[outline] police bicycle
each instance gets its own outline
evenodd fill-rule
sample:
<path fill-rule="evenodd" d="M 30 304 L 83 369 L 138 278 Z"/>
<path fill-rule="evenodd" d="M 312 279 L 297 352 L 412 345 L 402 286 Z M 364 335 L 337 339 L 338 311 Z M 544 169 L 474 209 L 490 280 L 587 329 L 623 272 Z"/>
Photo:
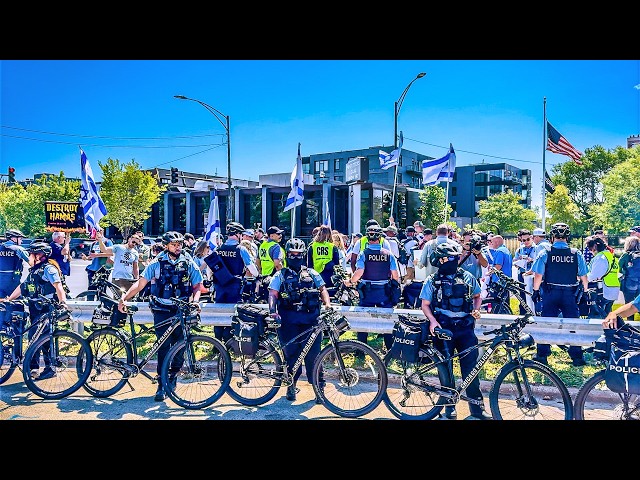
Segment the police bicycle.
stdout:
<path fill-rule="evenodd" d="M 115 284 L 109 280 L 110 270 L 103 266 L 101 266 L 94 274 L 88 289 L 77 294 L 74 298 L 76 300 L 93 300 L 97 298 L 106 296 L 115 300 L 119 300 L 126 292 L 123 288 Z"/>
<path fill-rule="evenodd" d="M 433 337 L 429 335 L 426 342 L 420 346 L 417 362 L 399 361 L 393 358 L 391 351 L 386 354 L 384 359 L 389 378 L 389 383 L 383 401 L 392 414 L 403 420 L 428 420 L 436 418 L 445 406 L 455 405 L 461 400 L 480 402 L 461 393 L 480 372 L 485 364 L 500 351 L 505 351 L 504 363 L 494 379 L 489 392 L 489 400 L 492 417 L 497 420 L 547 420 L 558 419 L 571 420 L 573 416 L 573 404 L 569 391 L 560 377 L 549 367 L 536 361 L 523 358 L 522 352 L 535 344 L 533 337 L 522 330 L 533 322 L 533 313 L 523 298 L 526 293 L 524 284 L 513 279 L 498 270 L 492 269 L 498 275 L 500 287 L 512 293 L 526 311 L 524 315 L 518 316 L 510 323 L 484 333 L 488 338 L 471 347 L 447 357 L 433 346 Z M 449 365 L 453 359 L 458 359 L 474 351 L 482 351 L 474 368 L 457 386 Z M 450 339 L 453 334 L 450 330 L 436 328 L 435 335 L 444 340 Z"/>
<path fill-rule="evenodd" d="M 636 351 L 640 350 L 640 330 L 625 322 L 621 317 L 617 317 L 618 329 L 604 329 L 604 335 L 597 341 L 593 351 L 594 359 L 602 364 L 604 368 L 596 372 L 582 384 L 575 398 L 574 404 L 575 420 L 640 420 L 640 394 L 623 391 L 618 392 L 611 390 L 607 384 L 605 376 L 609 363 L 611 345 L 622 346 L 624 350 Z M 628 377 L 634 374 L 629 372 Z"/>
<path fill-rule="evenodd" d="M 324 335 L 327 342 L 322 348 L 315 362 L 310 380 L 316 395 L 327 409 L 337 415 L 348 418 L 359 417 L 371 412 L 380 404 L 387 385 L 387 374 L 382 360 L 373 348 L 359 341 L 338 339 L 349 327 L 348 321 L 341 313 L 333 309 L 326 309 L 320 313 L 317 323 L 282 345 L 277 330 L 281 324 L 268 316 L 268 310 L 256 317 L 258 322 L 264 321 L 264 329 L 259 338 L 257 351 L 252 355 L 243 355 L 235 338 L 228 339 L 226 346 L 233 360 L 233 374 L 227 392 L 235 401 L 248 406 L 262 405 L 274 398 L 280 388 L 292 386 L 294 374 L 302 364 L 307 353 L 319 335 Z M 300 342 L 305 335 L 310 335 L 291 371 L 284 359 L 283 348 L 295 342 Z"/>
<path fill-rule="evenodd" d="M 211 336 L 198 334 L 200 317 L 197 311 L 197 303 L 171 298 L 177 309 L 176 313 L 156 326 L 141 325 L 137 330 L 132 315 L 139 309 L 134 305 L 127 306 L 127 318 L 118 325 L 102 325 L 94 320 L 94 331 L 86 338 L 93 353 L 93 364 L 89 377 L 82 387 L 90 394 L 99 398 L 109 397 L 121 390 L 126 383 L 133 390 L 129 379 L 141 374 L 153 382 L 157 381 L 156 377 L 144 369 L 153 359 L 161 345 L 169 339 L 172 333 L 178 329 L 182 329 L 184 339 L 171 347 L 161 367 L 160 379 L 168 396 L 178 405 L 187 409 L 201 409 L 214 403 L 223 395 L 231 379 L 230 356 L 222 342 Z M 141 351 L 148 336 L 155 333 L 156 327 L 169 324 L 168 330 L 159 338 L 155 340 L 150 349 L 142 356 Z M 169 368 L 178 356 L 185 356 L 176 378 L 170 377 Z M 128 331 L 124 328 L 128 323 Z"/>
<path fill-rule="evenodd" d="M 40 295 L 33 300 L 39 307 L 47 310 L 36 322 L 28 322 L 26 311 L 13 311 L 9 327 L 0 334 L 1 344 L 0 367 L 0 384 L 5 383 L 12 375 L 17 368 L 22 370 L 24 382 L 29 390 L 44 399 L 55 400 L 71 395 L 81 387 L 89 376 L 90 370 L 87 366 L 92 362 L 92 352 L 86 340 L 80 335 L 68 329 L 72 314 L 55 299 L 50 299 Z M 42 354 L 43 348 L 49 350 L 48 355 L 51 361 L 50 368 L 54 370 L 54 375 L 39 379 L 41 366 L 47 367 Z M 34 357 L 38 359 L 38 369 L 30 369 Z M 51 333 L 43 333 L 48 324 Z M 25 303 L 13 301 L 14 307 Z M 31 340 L 26 340 L 29 334 L 33 335 Z"/>

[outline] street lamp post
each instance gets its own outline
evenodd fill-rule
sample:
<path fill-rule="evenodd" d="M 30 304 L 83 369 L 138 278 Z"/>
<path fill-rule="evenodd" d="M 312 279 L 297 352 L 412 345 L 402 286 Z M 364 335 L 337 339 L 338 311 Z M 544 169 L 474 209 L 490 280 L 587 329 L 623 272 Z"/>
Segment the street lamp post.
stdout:
<path fill-rule="evenodd" d="M 420 72 L 406 87 L 399 98 L 394 105 L 394 150 L 398 148 L 397 140 L 398 138 L 398 117 L 400 109 L 407 94 L 410 88 L 415 81 L 426 76 L 426 72 Z M 394 177 L 392 199 L 391 210 L 391 214 L 396 218 L 394 211 L 395 203 L 395 199 L 397 176 L 397 172 L 398 166 L 396 165 L 394 172 Z"/>
<path fill-rule="evenodd" d="M 227 212 L 226 216 L 227 222 L 234 221 L 234 210 L 233 205 L 234 201 L 232 192 L 231 169 L 230 146 L 230 117 L 224 114 L 215 108 L 206 103 L 199 100 L 180 95 L 174 95 L 174 98 L 193 101 L 198 103 L 208 110 L 220 123 L 225 128 L 227 135 L 227 158 L 228 180 L 227 178 L 228 188 Z"/>

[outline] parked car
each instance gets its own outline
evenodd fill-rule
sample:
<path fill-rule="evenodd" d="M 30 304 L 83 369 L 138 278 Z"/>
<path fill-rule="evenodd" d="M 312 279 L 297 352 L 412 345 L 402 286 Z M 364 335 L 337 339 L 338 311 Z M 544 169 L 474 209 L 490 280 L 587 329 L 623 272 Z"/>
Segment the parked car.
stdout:
<path fill-rule="evenodd" d="M 90 252 L 90 248 L 93 241 L 89 239 L 77 238 L 72 238 L 69 244 L 70 256 L 73 258 L 81 258 L 82 254 L 88 255 Z"/>

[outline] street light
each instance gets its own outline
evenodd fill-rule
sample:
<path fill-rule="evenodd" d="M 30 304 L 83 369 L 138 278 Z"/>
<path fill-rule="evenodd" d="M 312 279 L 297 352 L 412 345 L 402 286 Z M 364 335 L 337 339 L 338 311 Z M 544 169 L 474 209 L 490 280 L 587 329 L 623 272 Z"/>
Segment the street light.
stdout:
<path fill-rule="evenodd" d="M 227 222 L 234 220 L 233 198 L 232 191 L 231 170 L 230 147 L 230 117 L 221 112 L 208 104 L 199 100 L 180 95 L 174 95 L 174 98 L 193 101 L 198 103 L 208 110 L 220 123 L 225 128 L 227 135 L 227 148 L 228 188 L 227 215 L 226 213 Z"/>
<path fill-rule="evenodd" d="M 426 72 L 420 72 L 406 87 L 399 98 L 394 105 L 394 150 L 397 149 L 398 129 L 398 117 L 400 109 L 407 94 L 410 88 L 415 81 L 426 76 Z M 393 215 L 394 209 L 397 175 L 397 170 L 398 166 L 396 165 L 394 172 L 394 177 L 392 199 L 391 211 L 391 215 Z"/>

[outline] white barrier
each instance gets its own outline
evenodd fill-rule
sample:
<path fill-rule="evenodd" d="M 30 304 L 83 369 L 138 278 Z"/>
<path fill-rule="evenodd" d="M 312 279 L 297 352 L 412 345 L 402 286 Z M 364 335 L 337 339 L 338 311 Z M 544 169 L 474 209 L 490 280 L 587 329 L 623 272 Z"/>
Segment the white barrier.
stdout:
<path fill-rule="evenodd" d="M 545 343 L 557 345 L 569 345 L 592 346 L 594 341 L 602 334 L 601 319 L 534 317 L 535 323 L 526 326 L 524 331 L 531 334 L 537 343 Z M 398 309 L 354 306 L 350 307 L 335 305 L 335 309 L 343 313 L 348 320 L 352 330 L 360 332 L 391 333 L 394 322 L 398 314 L 424 315 L 420 309 Z M 235 304 L 202 303 L 201 321 L 202 325 L 227 326 L 231 324 L 231 318 L 235 311 Z M 92 312 L 99 303 L 95 301 L 68 300 L 67 303 L 71 309 L 79 333 L 83 332 L 82 324 L 91 322 Z M 481 338 L 486 338 L 485 332 L 497 328 L 501 325 L 510 323 L 517 316 L 484 313 L 476 323 L 476 333 Z M 134 315 L 134 322 L 142 324 L 153 323 L 153 318 L 147 302 L 131 302 L 139 308 Z M 255 306 L 266 309 L 268 308 L 266 304 L 255 304 Z M 634 325 L 640 326 L 640 322 L 629 322 Z"/>

